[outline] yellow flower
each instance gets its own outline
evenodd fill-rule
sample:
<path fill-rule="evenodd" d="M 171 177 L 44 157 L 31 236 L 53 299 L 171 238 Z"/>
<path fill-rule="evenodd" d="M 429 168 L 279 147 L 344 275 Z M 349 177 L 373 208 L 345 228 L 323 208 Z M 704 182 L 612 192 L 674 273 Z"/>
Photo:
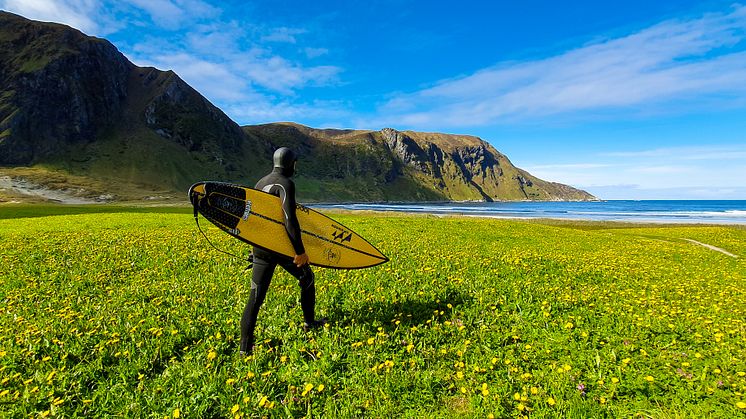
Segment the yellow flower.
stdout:
<path fill-rule="evenodd" d="M 612 376 L 611 381 L 613 384 L 617 384 L 619 381 L 619 379 L 615 377 L 613 377 Z"/>
<path fill-rule="evenodd" d="M 179 408 L 175 408 L 172 413 L 173 418 L 180 418 L 180 410 Z"/>
<path fill-rule="evenodd" d="M 740 401 L 741 402 L 737 402 L 736 405 L 739 409 L 746 409 L 746 402 Z"/>
<path fill-rule="evenodd" d="M 318 393 L 323 391 L 325 387 L 324 384 L 320 384 L 317 388 Z"/>
<path fill-rule="evenodd" d="M 464 376 L 463 372 L 462 371 L 458 371 L 456 375 L 458 379 L 462 379 Z"/>
<path fill-rule="evenodd" d="M 645 377 L 645 380 L 649 382 L 653 382 L 654 380 L 655 379 L 651 376 L 649 375 Z"/>
<path fill-rule="evenodd" d="M 556 402 L 554 398 L 552 397 L 548 397 L 546 401 L 549 406 L 555 406 L 556 404 Z"/>
<path fill-rule="evenodd" d="M 231 408 L 231 413 L 234 414 L 240 409 L 240 405 L 236 404 Z"/>
<path fill-rule="evenodd" d="M 302 392 L 302 396 L 305 396 L 314 389 L 314 385 L 310 383 L 306 383 L 304 387 L 304 391 Z"/>
<path fill-rule="evenodd" d="M 207 356 L 208 361 L 211 361 L 216 358 L 217 354 L 214 350 L 210 350 Z"/>

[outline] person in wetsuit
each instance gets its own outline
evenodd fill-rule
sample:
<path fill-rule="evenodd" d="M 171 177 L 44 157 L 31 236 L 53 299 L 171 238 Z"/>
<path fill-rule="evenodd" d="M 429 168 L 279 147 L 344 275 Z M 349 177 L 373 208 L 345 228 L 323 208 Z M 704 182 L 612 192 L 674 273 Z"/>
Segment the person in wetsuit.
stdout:
<path fill-rule="evenodd" d="M 273 156 L 273 171 L 255 183 L 255 188 L 280 197 L 284 216 L 285 229 L 294 249 L 295 255 L 292 260 L 285 256 L 256 247 L 253 250 L 253 271 L 250 294 L 241 321 L 241 330 L 240 353 L 245 354 L 251 353 L 254 343 L 254 332 L 259 310 L 263 303 L 275 269 L 278 264 L 297 279 L 301 290 L 300 301 L 304 319 L 304 326 L 306 330 L 323 326 L 326 320 L 315 320 L 315 288 L 314 275 L 308 263 L 309 259 L 305 252 L 301 236 L 301 230 L 296 214 L 295 186 L 290 177 L 294 174 L 297 158 L 294 152 L 288 148 L 283 147 L 276 150 Z"/>

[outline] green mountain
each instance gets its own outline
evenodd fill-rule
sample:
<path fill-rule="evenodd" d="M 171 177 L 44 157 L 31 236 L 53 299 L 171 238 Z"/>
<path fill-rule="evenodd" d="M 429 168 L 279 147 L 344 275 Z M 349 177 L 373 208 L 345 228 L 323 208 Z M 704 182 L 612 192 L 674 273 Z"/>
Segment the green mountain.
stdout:
<path fill-rule="evenodd" d="M 564 185 L 543 181 L 512 165 L 508 158 L 477 137 L 403 131 L 387 128 L 380 131 L 315 129 L 292 123 L 281 123 L 240 127 L 173 72 L 134 66 L 109 41 L 89 36 L 64 25 L 32 21 L 7 12 L 0 12 L 0 199 L 28 199 L 18 191 L 45 196 L 47 190 L 78 197 L 112 200 L 138 200 L 155 197 L 165 200 L 182 200 L 188 186 L 198 180 L 224 180 L 251 185 L 271 168 L 271 151 L 282 145 L 292 147 L 299 153 L 299 199 L 307 201 L 534 200 L 576 200 L 595 199 L 590 194 Z"/>

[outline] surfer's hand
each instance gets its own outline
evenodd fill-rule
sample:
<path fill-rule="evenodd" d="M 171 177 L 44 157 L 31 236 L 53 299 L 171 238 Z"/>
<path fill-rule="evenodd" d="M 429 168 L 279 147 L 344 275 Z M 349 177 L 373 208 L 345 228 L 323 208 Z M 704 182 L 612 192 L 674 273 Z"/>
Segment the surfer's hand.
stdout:
<path fill-rule="evenodd" d="M 293 263 L 296 264 L 297 267 L 301 267 L 309 263 L 309 259 L 306 253 L 304 253 L 300 255 L 295 255 L 293 259 Z"/>

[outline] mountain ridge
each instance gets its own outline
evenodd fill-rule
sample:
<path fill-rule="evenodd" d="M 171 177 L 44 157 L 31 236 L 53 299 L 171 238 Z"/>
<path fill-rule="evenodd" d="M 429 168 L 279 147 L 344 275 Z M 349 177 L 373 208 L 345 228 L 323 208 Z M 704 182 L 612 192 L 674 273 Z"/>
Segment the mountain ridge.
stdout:
<path fill-rule="evenodd" d="M 173 72 L 134 65 L 106 39 L 91 37 L 65 25 L 37 22 L 0 10 L 0 176 L 15 177 L 50 186 L 74 191 L 77 196 L 104 197 L 116 200 L 140 200 L 145 197 L 169 196 L 176 200 L 191 183 L 207 179 L 231 181 L 251 185 L 271 168 L 271 151 L 280 146 L 294 147 L 299 156 L 298 199 L 310 201 L 576 200 L 596 199 L 590 194 L 568 186 L 542 180 L 517 167 L 485 140 L 469 135 L 399 131 L 389 127 L 379 130 L 318 129 L 290 122 L 240 126 Z"/>

